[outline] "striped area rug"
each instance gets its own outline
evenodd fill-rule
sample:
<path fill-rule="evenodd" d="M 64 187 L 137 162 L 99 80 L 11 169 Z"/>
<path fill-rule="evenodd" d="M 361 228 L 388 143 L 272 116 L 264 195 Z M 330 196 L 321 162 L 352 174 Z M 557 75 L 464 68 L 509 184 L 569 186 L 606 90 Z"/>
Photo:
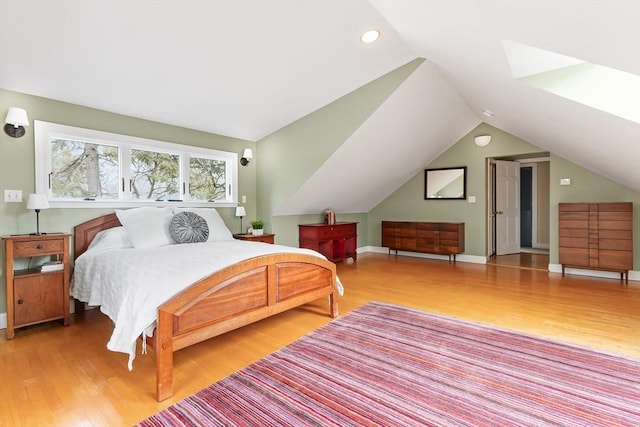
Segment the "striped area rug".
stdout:
<path fill-rule="evenodd" d="M 640 361 L 612 355 L 394 305 L 373 302 L 347 314 L 274 353 L 141 422 L 142 426 L 416 426 L 640 426 Z"/>

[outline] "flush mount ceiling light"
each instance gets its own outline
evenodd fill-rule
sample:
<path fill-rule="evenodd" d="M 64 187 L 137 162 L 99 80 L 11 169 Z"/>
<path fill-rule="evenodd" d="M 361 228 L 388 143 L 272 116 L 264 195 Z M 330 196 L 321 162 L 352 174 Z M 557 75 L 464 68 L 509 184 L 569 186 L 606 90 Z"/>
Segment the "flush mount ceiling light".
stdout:
<path fill-rule="evenodd" d="M 487 145 L 491 142 L 492 136 L 490 135 L 481 135 L 474 137 L 474 142 L 477 146 L 482 147 L 486 146 Z"/>
<path fill-rule="evenodd" d="M 363 33 L 361 37 L 361 41 L 364 43 L 372 43 L 376 41 L 380 36 L 380 31 L 375 29 L 373 29 L 367 31 Z"/>

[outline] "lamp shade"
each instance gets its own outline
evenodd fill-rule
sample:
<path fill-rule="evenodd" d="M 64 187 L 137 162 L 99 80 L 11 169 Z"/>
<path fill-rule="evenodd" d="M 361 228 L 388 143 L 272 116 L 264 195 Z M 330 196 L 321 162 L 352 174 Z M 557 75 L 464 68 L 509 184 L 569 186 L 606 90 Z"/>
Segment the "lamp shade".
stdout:
<path fill-rule="evenodd" d="M 11 124 L 15 127 L 22 126 L 29 126 L 28 116 L 26 110 L 21 108 L 11 107 L 8 111 L 5 121 L 5 123 Z"/>
<path fill-rule="evenodd" d="M 48 201 L 45 194 L 33 193 L 29 195 L 27 203 L 27 209 L 37 209 L 35 210 L 48 209 L 49 207 Z"/>
<path fill-rule="evenodd" d="M 244 149 L 242 156 L 242 157 L 247 159 L 251 159 L 253 158 L 252 149 L 248 148 L 246 149 Z"/>
<path fill-rule="evenodd" d="M 236 207 L 235 216 L 237 217 L 241 217 L 246 216 L 246 212 L 245 207 L 241 206 L 237 206 L 239 207 Z"/>

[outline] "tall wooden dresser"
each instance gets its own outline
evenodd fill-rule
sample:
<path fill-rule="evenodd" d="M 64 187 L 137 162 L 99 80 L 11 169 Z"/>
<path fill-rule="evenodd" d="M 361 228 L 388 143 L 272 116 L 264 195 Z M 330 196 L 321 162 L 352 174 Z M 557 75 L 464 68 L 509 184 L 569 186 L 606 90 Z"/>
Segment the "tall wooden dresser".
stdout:
<path fill-rule="evenodd" d="M 567 267 L 602 270 L 620 272 L 622 281 L 625 277 L 628 284 L 628 271 L 633 268 L 633 204 L 629 202 L 612 202 L 607 203 L 559 203 L 559 261 L 562 266 L 562 275 Z"/>

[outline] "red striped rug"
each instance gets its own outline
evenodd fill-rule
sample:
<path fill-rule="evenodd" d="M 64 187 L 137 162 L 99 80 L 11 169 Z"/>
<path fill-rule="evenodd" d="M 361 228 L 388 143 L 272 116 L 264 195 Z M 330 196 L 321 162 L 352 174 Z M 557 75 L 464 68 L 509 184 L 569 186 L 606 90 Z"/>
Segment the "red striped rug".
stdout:
<path fill-rule="evenodd" d="M 595 351 L 398 306 L 381 303 L 370 303 L 349 313 L 274 353 L 141 422 L 141 426 L 357 426 L 365 425 L 390 426 L 432 425 L 439 426 L 640 426 L 640 361 Z"/>

